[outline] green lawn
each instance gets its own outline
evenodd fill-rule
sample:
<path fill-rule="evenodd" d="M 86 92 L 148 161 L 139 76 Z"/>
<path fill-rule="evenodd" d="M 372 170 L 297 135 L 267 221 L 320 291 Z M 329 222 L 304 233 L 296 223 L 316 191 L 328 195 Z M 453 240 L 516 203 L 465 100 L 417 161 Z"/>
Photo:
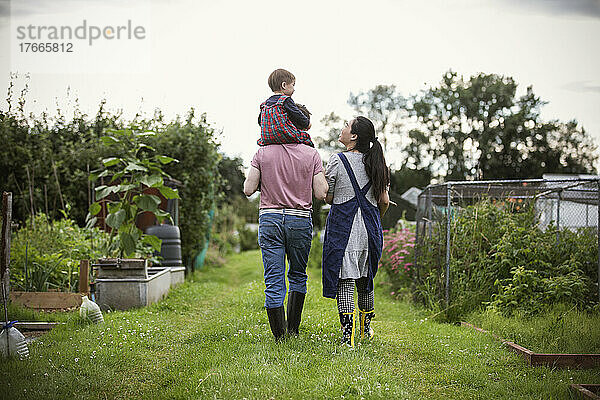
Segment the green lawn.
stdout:
<path fill-rule="evenodd" d="M 262 267 L 258 250 L 231 257 L 226 267 L 198 272 L 183 285 L 173 291 L 165 301 L 144 309 L 106 314 L 104 325 L 84 325 L 73 316 L 66 325 L 58 328 L 30 346 L 31 359 L 26 361 L 12 360 L 0 362 L 0 398 L 89 398 L 93 399 L 166 398 L 246 398 L 269 399 L 305 398 L 468 399 L 526 399 L 569 398 L 568 383 L 600 383 L 600 370 L 555 370 L 543 367 L 530 367 L 492 338 L 469 329 L 425 320 L 423 312 L 407 304 L 396 301 L 378 288 L 376 295 L 375 339 L 351 349 L 338 344 L 339 324 L 335 302 L 321 297 L 320 271 L 310 269 L 309 288 L 300 336 L 278 345 L 273 342 L 263 307 Z"/>

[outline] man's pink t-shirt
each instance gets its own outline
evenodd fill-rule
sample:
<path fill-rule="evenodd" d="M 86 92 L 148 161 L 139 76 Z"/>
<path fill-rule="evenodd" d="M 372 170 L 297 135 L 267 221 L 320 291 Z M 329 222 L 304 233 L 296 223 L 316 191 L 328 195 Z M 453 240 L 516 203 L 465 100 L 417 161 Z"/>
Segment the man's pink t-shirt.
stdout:
<path fill-rule="evenodd" d="M 302 144 L 294 144 L 269 145 L 260 147 L 251 162 L 252 166 L 260 170 L 261 175 L 260 196 L 260 208 L 288 208 L 310 210 L 312 206 L 312 192 L 313 176 L 323 171 L 322 161 L 317 151 L 312 147 Z"/>

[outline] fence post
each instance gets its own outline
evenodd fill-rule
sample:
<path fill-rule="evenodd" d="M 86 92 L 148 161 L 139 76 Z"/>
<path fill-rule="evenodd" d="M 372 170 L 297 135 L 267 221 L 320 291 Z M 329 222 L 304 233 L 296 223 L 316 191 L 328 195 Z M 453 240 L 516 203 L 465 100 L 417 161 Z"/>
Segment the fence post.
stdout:
<path fill-rule="evenodd" d="M 2 287 L 2 300 L 4 304 L 4 318 L 6 323 L 8 323 L 7 304 L 9 294 L 10 274 L 10 257 L 11 237 L 12 215 L 12 193 L 8 192 L 3 192 L 2 215 L 2 227 L 0 249 L 0 283 Z"/>
<path fill-rule="evenodd" d="M 597 230 L 598 250 L 598 290 L 599 302 L 600 300 L 600 178 L 597 182 L 597 189 L 598 193 L 597 204 Z"/>
<path fill-rule="evenodd" d="M 556 235 L 557 247 L 560 243 L 560 212 L 561 198 L 562 190 L 558 192 L 557 205 L 557 231 Z"/>
<path fill-rule="evenodd" d="M 420 282 L 420 275 L 418 262 L 419 256 L 420 247 L 419 238 L 419 227 L 423 222 L 423 216 L 419 212 L 419 208 L 420 202 L 418 197 L 417 199 L 417 211 L 415 215 L 416 216 L 415 245 L 413 254 L 414 260 L 413 259 L 414 268 L 416 275 L 417 281 Z"/>
<path fill-rule="evenodd" d="M 446 300 L 446 305 L 449 306 L 450 302 L 450 264 L 450 235 L 451 213 L 451 185 L 447 183 L 447 211 L 446 209 L 447 217 L 446 242 L 446 286 L 445 290 Z"/>
<path fill-rule="evenodd" d="M 79 283 L 79 293 L 85 294 L 89 295 L 89 260 L 80 260 Z"/>

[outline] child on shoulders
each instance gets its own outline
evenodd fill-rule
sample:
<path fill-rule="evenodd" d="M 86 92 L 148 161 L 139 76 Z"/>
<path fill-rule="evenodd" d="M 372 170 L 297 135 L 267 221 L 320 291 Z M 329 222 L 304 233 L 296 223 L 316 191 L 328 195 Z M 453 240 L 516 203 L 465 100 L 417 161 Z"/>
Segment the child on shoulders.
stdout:
<path fill-rule="evenodd" d="M 295 76 L 290 72 L 283 69 L 277 69 L 270 74 L 268 81 L 270 87 L 274 94 L 260 105 L 260 113 L 258 118 L 258 122 L 261 127 L 261 136 L 257 143 L 261 146 L 270 144 L 301 143 L 314 147 L 310 137 L 307 131 L 311 127 L 310 118 L 310 114 L 307 109 L 301 110 L 291 97 L 295 90 Z"/>

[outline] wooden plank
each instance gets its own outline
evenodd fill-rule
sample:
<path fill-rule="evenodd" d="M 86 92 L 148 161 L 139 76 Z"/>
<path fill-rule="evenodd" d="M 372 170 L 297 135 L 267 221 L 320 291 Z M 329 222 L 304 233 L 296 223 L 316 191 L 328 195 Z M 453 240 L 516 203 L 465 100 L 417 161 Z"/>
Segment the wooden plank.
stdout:
<path fill-rule="evenodd" d="M 9 297 L 10 301 L 21 305 L 28 308 L 41 309 L 61 309 L 79 307 L 81 304 L 82 295 L 78 293 L 50 292 L 18 292 L 12 291 Z"/>
<path fill-rule="evenodd" d="M 600 393 L 600 385 L 594 384 L 571 384 L 570 386 L 571 390 L 578 394 L 579 394 L 579 398 L 585 399 L 600 400 L 600 396 L 596 393 Z"/>
<path fill-rule="evenodd" d="M 79 292 L 82 293 L 88 294 L 89 292 L 89 260 L 81 260 L 80 262 L 79 285 Z"/>
<path fill-rule="evenodd" d="M 20 330 L 49 330 L 59 325 L 63 325 L 66 323 L 52 322 L 18 322 L 13 325 Z"/>
<path fill-rule="evenodd" d="M 496 338 L 502 341 L 508 348 L 510 350 L 516 353 L 525 359 L 527 363 L 533 366 L 543 366 L 558 367 L 591 368 L 600 367 L 600 354 L 551 354 L 535 353 L 530 350 L 512 342 L 501 339 L 498 336 L 491 334 Z M 466 326 L 476 330 L 482 333 L 491 333 L 468 323 L 461 321 L 461 326 Z"/>
<path fill-rule="evenodd" d="M 528 364 L 532 364 L 532 357 L 534 353 L 531 351 L 527 349 L 512 342 L 506 341 L 504 342 L 503 342 L 509 349 L 510 350 L 516 353 L 522 357 L 526 360 Z"/>
<path fill-rule="evenodd" d="M 586 368 L 600 367 L 600 354 L 547 354 L 533 353 L 531 359 L 531 365 L 537 366 L 542 365 L 553 367 L 563 367 Z"/>

